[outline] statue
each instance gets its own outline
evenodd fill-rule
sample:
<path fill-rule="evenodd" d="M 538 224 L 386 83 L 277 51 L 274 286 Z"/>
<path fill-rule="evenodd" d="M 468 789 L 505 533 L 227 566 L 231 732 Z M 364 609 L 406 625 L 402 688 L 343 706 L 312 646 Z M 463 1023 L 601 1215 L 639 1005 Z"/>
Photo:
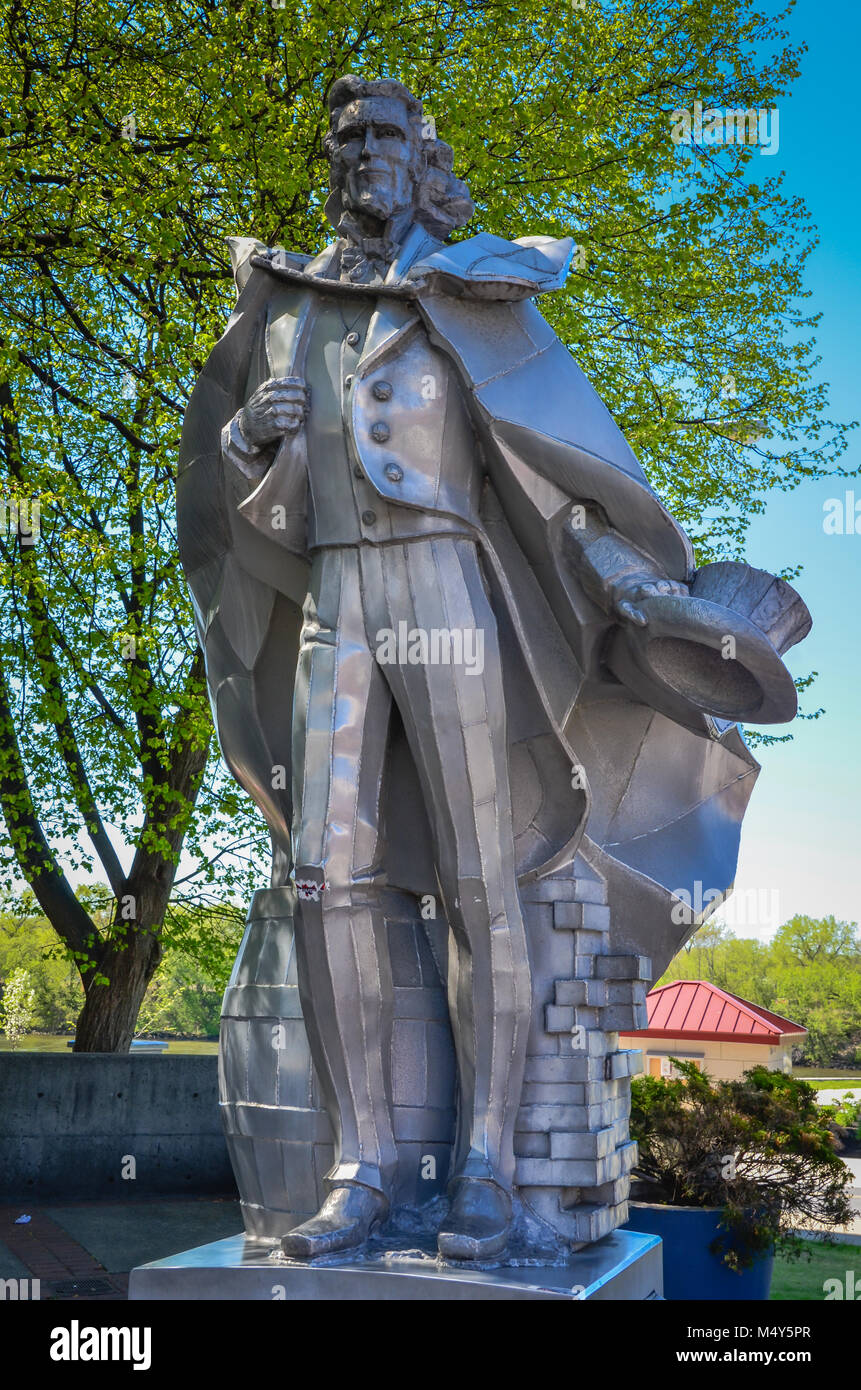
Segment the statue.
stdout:
<path fill-rule="evenodd" d="M 757 772 L 736 723 L 791 720 L 796 690 L 779 656 L 810 628 L 806 607 L 786 583 L 739 563 L 695 568 L 689 540 L 653 492 L 622 434 L 533 301 L 563 285 L 574 243 L 538 235 L 447 240 L 475 211 L 447 146 L 428 129 L 420 103 L 401 83 L 345 77 L 329 93 L 332 243 L 315 258 L 241 237 L 230 242 L 239 302 L 198 383 L 186 416 L 178 497 L 180 539 L 223 757 L 264 814 L 273 840 L 271 892 L 279 897 L 255 948 L 258 974 L 238 968 L 227 994 L 242 995 L 243 1042 L 224 1042 L 222 1092 L 249 1229 L 280 1235 L 284 1254 L 300 1262 L 357 1252 L 390 1216 L 400 1156 L 426 1100 L 398 1120 L 392 1057 L 394 975 L 385 894 L 407 894 L 417 923 L 436 922 L 433 956 L 446 984 L 457 1098 L 437 1247 L 444 1261 L 504 1260 L 518 1204 L 573 1248 L 625 1219 L 628 1054 L 618 1052 L 618 1028 L 641 1026 L 650 969 L 660 970 L 702 918 L 677 916 L 687 884 L 732 885 L 741 819 Z M 290 1100 L 297 1067 L 254 1022 L 288 1018 L 302 1030 L 325 1111 L 307 1133 L 291 1129 L 308 1098 Z M 334 1161 L 311 1179 L 311 1196 L 285 1195 L 283 1227 L 264 1226 L 272 1191 L 291 1186 L 275 1143 L 301 1186 L 322 1148 Z M 265 1160 L 247 1156 L 252 1123 L 269 1143 Z M 271 1074 L 269 1102 L 254 1093 L 255 1078 Z M 552 964 L 563 944 L 571 963 Z"/>

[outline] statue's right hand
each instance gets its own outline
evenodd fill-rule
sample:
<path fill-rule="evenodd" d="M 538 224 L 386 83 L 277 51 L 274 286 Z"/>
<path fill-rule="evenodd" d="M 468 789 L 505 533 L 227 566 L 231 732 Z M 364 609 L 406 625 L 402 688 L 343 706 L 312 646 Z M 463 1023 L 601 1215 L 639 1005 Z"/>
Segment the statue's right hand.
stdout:
<path fill-rule="evenodd" d="M 285 435 L 296 433 L 301 427 L 310 405 L 310 390 L 302 378 L 295 377 L 272 378 L 261 384 L 246 403 L 239 415 L 239 427 L 243 436 L 248 443 L 259 448 L 281 439 Z"/>

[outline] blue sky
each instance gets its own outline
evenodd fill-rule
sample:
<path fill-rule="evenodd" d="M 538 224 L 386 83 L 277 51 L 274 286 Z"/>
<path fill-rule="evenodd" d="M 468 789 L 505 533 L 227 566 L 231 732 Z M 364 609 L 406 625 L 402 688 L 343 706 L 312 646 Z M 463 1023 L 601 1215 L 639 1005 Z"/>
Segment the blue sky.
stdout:
<path fill-rule="evenodd" d="M 749 534 L 747 560 L 773 571 L 800 562 L 805 570 L 794 582 L 814 615 L 812 634 L 787 656 L 794 675 L 819 671 L 817 683 L 803 698 L 803 708 L 826 707 L 819 721 L 795 722 L 793 742 L 756 751 L 763 768 L 745 823 L 736 887 L 750 904 L 755 890 L 760 912 L 738 911 L 734 930 L 741 935 L 767 937 L 777 923 L 797 913 L 861 920 L 861 731 L 858 714 L 861 669 L 861 515 L 857 534 L 828 535 L 823 531 L 824 503 L 852 491 L 861 504 L 861 478 L 806 484 L 790 494 L 777 493 L 770 497 L 765 517 L 755 519 Z M 861 7 L 856 0 L 800 0 L 789 25 L 793 40 L 804 40 L 809 48 L 791 98 L 780 101 L 780 149 L 766 163 L 786 169 L 786 194 L 802 195 L 819 230 L 820 244 L 808 262 L 806 282 L 814 297 L 805 303 L 824 315 L 817 334 L 822 377 L 831 384 L 831 417 L 840 420 L 861 418 L 859 327 L 861 323 L 861 260 L 858 253 L 861 161 L 853 134 L 859 90 L 858 57 L 861 46 Z M 861 466 L 861 430 L 854 432 L 844 462 L 849 469 Z"/>

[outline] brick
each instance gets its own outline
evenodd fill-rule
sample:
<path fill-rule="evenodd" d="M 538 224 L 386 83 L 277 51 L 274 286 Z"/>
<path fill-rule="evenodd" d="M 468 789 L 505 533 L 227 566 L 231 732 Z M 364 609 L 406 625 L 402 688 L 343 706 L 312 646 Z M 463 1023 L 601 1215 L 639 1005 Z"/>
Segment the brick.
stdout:
<path fill-rule="evenodd" d="M 582 1085 L 553 1082 L 532 1082 L 526 1081 L 522 1089 L 521 1100 L 521 1109 L 526 1106 L 535 1105 L 583 1104 L 584 1090 Z"/>
<path fill-rule="evenodd" d="M 601 1026 L 608 1030 L 634 1032 L 648 1027 L 648 1011 L 645 1003 L 611 1004 L 601 1010 Z"/>
<path fill-rule="evenodd" d="M 584 1027 L 588 1032 L 599 1031 L 600 1019 L 600 1012 L 597 1008 L 593 1008 L 585 1006 L 581 1006 L 574 1009 L 575 1021 L 577 1027 Z"/>
<path fill-rule="evenodd" d="M 572 1044 L 572 1039 L 570 1035 L 560 1034 L 559 1038 L 560 1056 L 572 1062 L 578 1062 L 579 1066 L 576 1076 L 576 1080 L 586 1082 L 599 1082 L 603 1080 L 606 1060 L 605 1056 L 600 1052 L 590 1055 L 587 1048 L 573 1049 Z M 591 1035 L 597 1037 L 601 1035 Z"/>
<path fill-rule="evenodd" d="M 518 1186 L 581 1186 L 587 1184 L 598 1185 L 601 1165 L 607 1161 L 522 1159 L 516 1163 L 516 1182 Z"/>
<path fill-rule="evenodd" d="M 525 1072 L 525 1082 L 583 1083 L 584 1078 L 580 1075 L 575 1059 L 568 1057 L 533 1055 L 527 1056 Z M 578 1084 L 578 1101 L 585 1099 L 583 1084 Z"/>
<path fill-rule="evenodd" d="M 575 956 L 590 956 L 604 953 L 605 941 L 604 935 L 595 931 L 587 930 L 575 930 L 573 934 Z"/>
<path fill-rule="evenodd" d="M 557 901 L 553 906 L 553 927 L 558 930 L 576 930 L 582 926 L 583 916 L 583 903 Z"/>
<path fill-rule="evenodd" d="M 555 980 L 555 1002 L 557 1006 L 574 1006 L 587 1003 L 587 985 L 598 982 L 571 979 L 573 980 Z"/>
<path fill-rule="evenodd" d="M 618 1093 L 619 1081 L 603 1081 L 584 1083 L 584 1104 L 613 1104 L 620 1103 Z M 628 1104 L 627 1099 L 622 1096 L 621 1103 Z"/>
<path fill-rule="evenodd" d="M 524 900 L 528 901 L 539 902 L 573 901 L 575 897 L 576 887 L 574 878 L 569 877 L 565 878 L 548 877 L 533 882 L 529 884 L 523 894 Z"/>
<path fill-rule="evenodd" d="M 620 1219 L 618 1209 L 607 1205 L 582 1203 L 566 1212 L 572 1220 L 575 1232 L 572 1239 L 586 1243 L 592 1243 L 608 1235 L 627 1219 L 627 1208 L 624 1217 Z"/>
<path fill-rule="evenodd" d="M 575 1016 L 573 1007 L 548 1004 L 545 1008 L 545 1031 L 549 1033 L 569 1033 L 575 1025 Z"/>
<path fill-rule="evenodd" d="M 621 980 L 637 980 L 650 981 L 652 972 L 651 960 L 645 956 L 625 955 L 607 955 L 596 959 L 596 974 L 599 978 Z"/>
<path fill-rule="evenodd" d="M 615 1150 L 616 1146 L 612 1129 L 604 1129 L 592 1132 L 550 1132 L 550 1159 L 602 1159 Z"/>
<path fill-rule="evenodd" d="M 606 881 L 598 871 L 579 854 L 572 865 L 572 874 L 578 890 L 578 894 L 598 894 L 602 896 L 594 899 L 598 901 L 606 901 L 607 887 Z"/>
<path fill-rule="evenodd" d="M 603 1125 L 610 1125 L 620 1121 L 626 1126 L 625 1137 L 627 1139 L 627 1127 L 629 1122 L 630 1102 L 626 1099 L 607 1100 L 600 1106 Z"/>
<path fill-rule="evenodd" d="M 604 982 L 604 987 L 606 991 L 606 1003 L 611 1004 L 626 1004 L 639 1003 L 646 1004 L 647 985 L 644 981 L 636 980 L 623 982 L 615 981 Z"/>
<path fill-rule="evenodd" d="M 522 1132 L 516 1131 L 514 1137 L 514 1152 L 516 1157 L 548 1158 L 550 1153 L 550 1145 L 549 1134 L 545 1132 Z"/>
<path fill-rule="evenodd" d="M 627 1143 L 615 1149 L 614 1153 L 620 1160 L 621 1165 L 620 1172 L 613 1176 L 619 1176 L 630 1172 L 632 1168 L 636 1165 L 638 1157 L 638 1150 L 637 1143 L 630 1139 Z"/>
<path fill-rule="evenodd" d="M 576 885 L 576 901 L 606 905 L 608 900 L 608 892 L 606 883 L 598 879 L 578 878 L 574 881 Z"/>
<path fill-rule="evenodd" d="M 609 1128 L 613 1136 L 613 1148 L 625 1146 L 630 1141 L 629 1124 L 629 1119 L 627 1115 L 622 1116 L 618 1116 L 611 1123 Z"/>
<path fill-rule="evenodd" d="M 593 1188 L 583 1187 L 580 1192 L 581 1200 L 586 1203 L 615 1206 L 627 1201 L 630 1189 L 630 1178 L 626 1175 L 611 1182 Z"/>
<path fill-rule="evenodd" d="M 521 1104 L 518 1113 L 516 1125 L 518 1131 L 529 1132 L 571 1131 L 581 1133 L 605 1128 L 601 1105 L 570 1105 L 550 1103 L 540 1104 Z"/>
<path fill-rule="evenodd" d="M 560 1055 L 574 1055 L 585 1056 L 601 1062 L 607 1053 L 615 1051 L 615 1044 L 608 1040 L 614 1036 L 606 1034 L 603 1030 L 586 1028 L 585 1035 L 576 1038 L 570 1033 L 559 1035 Z M 603 1064 L 597 1068 L 596 1076 L 582 1079 L 600 1079 L 603 1074 Z"/>
<path fill-rule="evenodd" d="M 609 932 L 611 917 L 609 905 L 585 902 L 583 906 L 582 928 L 586 930 L 604 935 Z"/>
<path fill-rule="evenodd" d="M 643 1068 L 642 1053 L 638 1050 L 624 1050 L 609 1054 L 606 1058 L 606 1076 L 608 1080 L 627 1077 L 638 1074 Z"/>
<path fill-rule="evenodd" d="M 516 1130 L 524 1132 L 551 1132 L 583 1131 L 600 1128 L 600 1107 L 558 1104 L 522 1104 L 517 1113 Z"/>
<path fill-rule="evenodd" d="M 635 1160 L 636 1144 L 614 1150 L 603 1157 L 592 1160 L 560 1159 L 520 1159 L 516 1166 L 516 1181 L 519 1186 L 533 1186 L 594 1187 L 613 1181 L 629 1171 Z M 634 1156 L 628 1152 L 628 1148 L 634 1149 Z"/>

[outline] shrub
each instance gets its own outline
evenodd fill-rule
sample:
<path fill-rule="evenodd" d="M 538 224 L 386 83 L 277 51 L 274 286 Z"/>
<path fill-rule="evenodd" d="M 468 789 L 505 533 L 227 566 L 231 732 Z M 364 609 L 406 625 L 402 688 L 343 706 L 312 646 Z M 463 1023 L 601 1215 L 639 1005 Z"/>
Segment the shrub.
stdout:
<path fill-rule="evenodd" d="M 18 968 L 6 978 L 0 1003 L 0 1025 L 8 1038 L 12 1049 L 16 1048 L 19 1040 L 32 1026 L 35 1013 L 35 992 L 32 987 L 30 975 L 26 970 Z"/>
<path fill-rule="evenodd" d="M 791 1232 L 802 1220 L 829 1228 L 843 1226 L 853 1218 L 847 1194 L 852 1174 L 835 1151 L 831 1128 L 835 1110 L 817 1105 L 815 1088 L 802 1080 L 758 1066 L 746 1072 L 741 1080 L 713 1080 L 693 1063 L 677 1061 L 680 1079 L 638 1077 L 632 1083 L 631 1135 L 639 1144 L 639 1160 L 634 1172 L 641 1185 L 638 1196 L 657 1203 L 721 1208 L 724 1234 L 711 1247 L 736 1271 L 773 1249 L 797 1256 L 804 1245 Z"/>

